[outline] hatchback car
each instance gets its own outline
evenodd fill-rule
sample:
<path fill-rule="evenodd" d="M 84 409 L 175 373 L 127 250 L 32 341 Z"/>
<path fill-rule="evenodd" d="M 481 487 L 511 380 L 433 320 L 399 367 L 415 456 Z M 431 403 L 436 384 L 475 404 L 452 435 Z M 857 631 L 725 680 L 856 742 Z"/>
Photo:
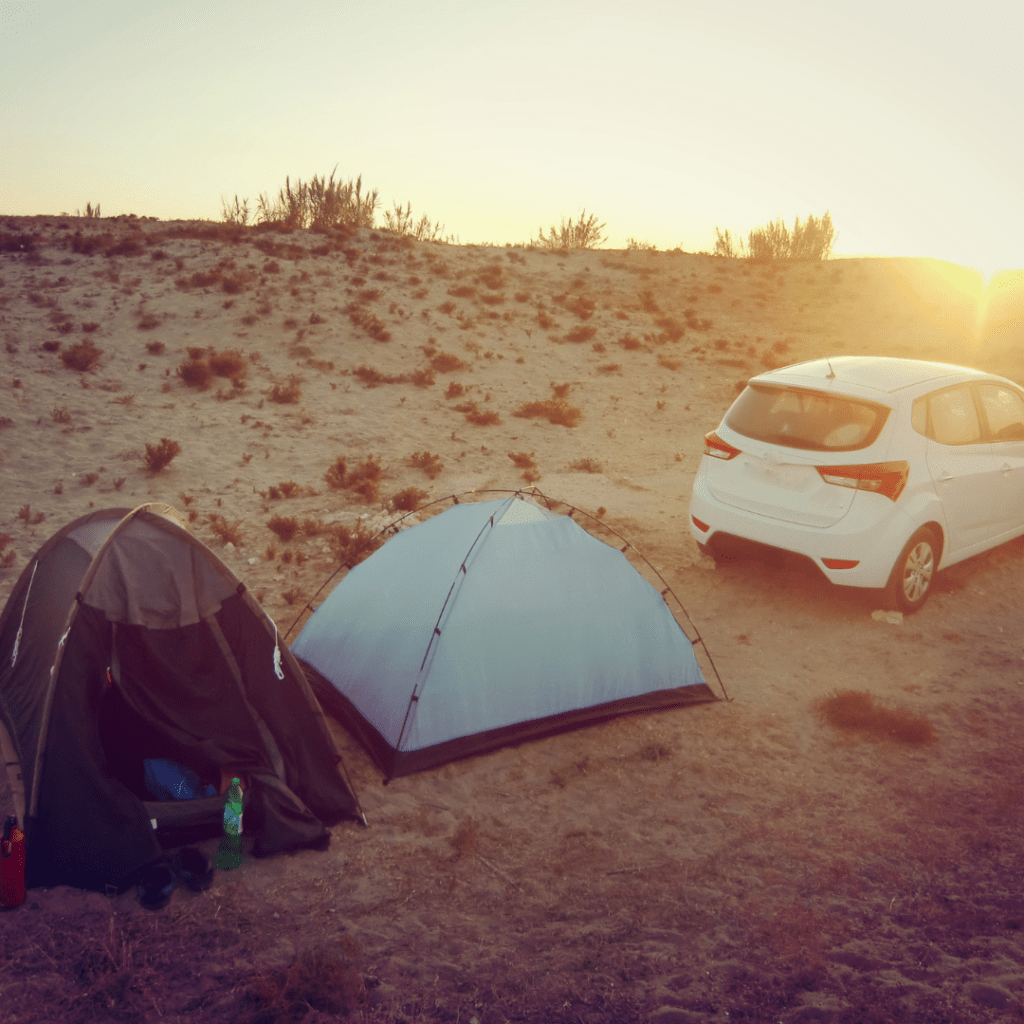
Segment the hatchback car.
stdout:
<path fill-rule="evenodd" d="M 705 436 L 704 455 L 694 481 L 690 509 L 690 531 L 700 548 L 720 553 L 729 538 L 740 538 L 806 556 L 834 584 L 884 589 L 887 606 L 913 613 L 928 599 L 936 571 L 1024 534 L 1024 389 L 1005 378 L 952 365 L 906 359 L 850 356 L 814 360 L 772 370 L 752 378 L 716 428 Z"/>

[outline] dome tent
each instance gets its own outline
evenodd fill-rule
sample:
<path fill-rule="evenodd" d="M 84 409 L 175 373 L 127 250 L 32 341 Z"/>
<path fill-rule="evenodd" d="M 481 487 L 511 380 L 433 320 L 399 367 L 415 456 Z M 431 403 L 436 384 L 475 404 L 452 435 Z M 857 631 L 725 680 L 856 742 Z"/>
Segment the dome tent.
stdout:
<path fill-rule="evenodd" d="M 568 516 L 556 514 L 524 500 L 517 493 L 509 498 L 460 504 L 398 534 L 350 571 L 308 620 L 292 646 L 324 707 L 358 736 L 388 778 L 401 776 L 473 753 L 625 713 L 717 699 L 705 683 L 689 640 L 661 596 L 618 550 L 596 539 Z"/>
<path fill-rule="evenodd" d="M 186 528 L 177 513 L 163 505 L 91 512 L 53 534 L 26 566 L 0 616 L 0 745 L 4 748 L 7 778 L 0 777 L 0 800 L 15 810 L 25 829 L 27 883 L 31 886 L 69 885 L 91 889 L 123 889 L 163 855 L 163 847 L 218 832 L 225 797 L 163 802 L 144 799 L 139 755 L 131 777 L 126 752 L 150 741 L 149 756 L 172 758 L 216 785 L 224 772 L 247 776 L 245 831 L 254 835 L 257 856 L 303 846 L 325 847 L 330 837 L 324 825 L 361 816 L 355 796 L 339 772 L 340 757 L 321 709 L 294 659 L 278 639 L 276 627 L 230 570 Z"/>

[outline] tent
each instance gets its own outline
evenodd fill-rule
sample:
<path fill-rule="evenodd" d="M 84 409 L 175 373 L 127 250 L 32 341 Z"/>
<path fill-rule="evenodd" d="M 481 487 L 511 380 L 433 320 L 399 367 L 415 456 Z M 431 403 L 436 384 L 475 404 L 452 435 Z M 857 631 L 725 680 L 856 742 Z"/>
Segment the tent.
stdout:
<path fill-rule="evenodd" d="M 396 535 L 348 573 L 310 617 L 292 646 L 323 706 L 359 738 L 387 777 L 398 777 L 483 750 L 630 712 L 716 699 L 704 680 L 691 643 L 662 597 L 619 551 L 594 537 L 568 516 L 556 514 L 514 495 L 509 498 L 458 504 Z"/>
<path fill-rule="evenodd" d="M 294 658 L 278 638 L 276 627 L 230 570 L 187 529 L 183 517 L 169 506 L 151 505 L 91 512 L 64 527 L 44 543 L 20 576 L 0 618 L 0 740 L 7 772 L 0 771 L 0 811 L 14 810 L 25 827 L 27 885 L 123 890 L 162 857 L 164 848 L 218 833 L 225 797 L 219 794 L 224 776 L 241 775 L 247 780 L 245 831 L 254 835 L 256 856 L 308 845 L 325 849 L 331 835 L 324 826 L 362 813 L 340 769 L 340 756 L 321 709 Z M 143 759 L 171 759 L 214 786 L 213 796 L 192 800 L 155 801 L 145 787 Z"/>

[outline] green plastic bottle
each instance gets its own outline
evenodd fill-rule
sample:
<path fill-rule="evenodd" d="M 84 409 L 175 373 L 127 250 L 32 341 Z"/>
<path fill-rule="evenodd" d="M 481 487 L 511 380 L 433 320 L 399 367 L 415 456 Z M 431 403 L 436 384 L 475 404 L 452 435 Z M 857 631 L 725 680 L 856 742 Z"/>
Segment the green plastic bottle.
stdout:
<path fill-rule="evenodd" d="M 227 795 L 227 799 L 224 807 L 223 826 L 223 835 L 217 852 L 216 865 L 217 869 L 233 869 L 238 867 L 242 860 L 242 826 L 243 800 L 240 779 L 233 776 Z"/>

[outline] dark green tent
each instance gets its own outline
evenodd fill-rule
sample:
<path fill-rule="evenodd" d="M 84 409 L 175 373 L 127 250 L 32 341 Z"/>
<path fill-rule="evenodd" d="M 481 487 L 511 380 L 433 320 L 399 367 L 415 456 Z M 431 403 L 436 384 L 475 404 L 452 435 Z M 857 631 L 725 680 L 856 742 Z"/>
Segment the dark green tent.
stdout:
<path fill-rule="evenodd" d="M 325 826 L 362 815 L 341 771 L 341 758 L 320 707 L 294 657 L 279 640 L 275 625 L 229 569 L 187 529 L 182 517 L 168 506 L 149 504 L 139 508 L 96 511 L 77 519 L 50 538 L 25 567 L 0 617 L 0 744 L 7 773 L 0 772 L 0 813 L 16 813 L 26 832 L 27 885 L 124 890 L 170 846 L 218 832 L 224 796 L 158 802 L 145 790 L 142 759 L 163 757 L 191 769 L 218 788 L 224 772 L 247 777 L 245 826 L 258 856 L 298 847 L 326 848 L 330 835 Z"/>

